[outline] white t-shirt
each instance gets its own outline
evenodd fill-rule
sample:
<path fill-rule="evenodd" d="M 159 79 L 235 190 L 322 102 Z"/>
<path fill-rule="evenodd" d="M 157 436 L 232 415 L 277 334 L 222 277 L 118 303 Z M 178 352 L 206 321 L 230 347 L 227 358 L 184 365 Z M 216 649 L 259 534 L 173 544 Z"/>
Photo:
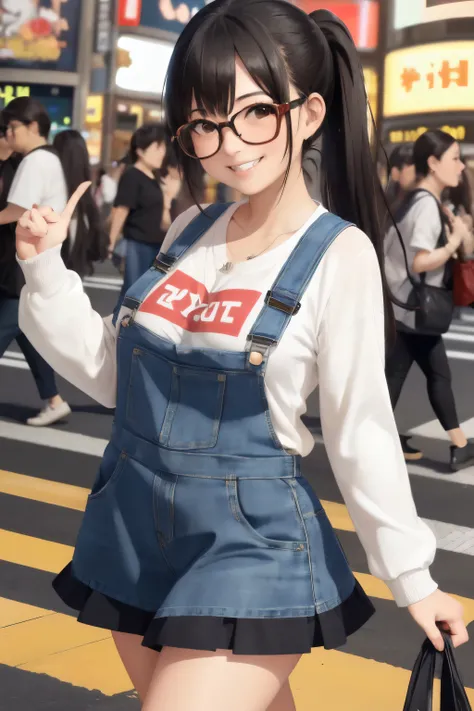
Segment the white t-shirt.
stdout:
<path fill-rule="evenodd" d="M 406 251 L 408 264 L 412 278 L 416 281 L 420 282 L 420 275 L 415 273 L 412 268 L 414 259 L 418 252 L 424 250 L 431 252 L 436 248 L 441 234 L 442 226 L 438 208 L 434 197 L 424 194 L 420 194 L 414 197 L 412 204 L 398 226 Z M 400 239 L 393 225 L 388 232 L 384 243 L 385 259 L 385 270 L 388 284 L 393 295 L 403 303 L 407 302 L 413 287 L 407 275 L 407 270 Z M 395 319 L 410 329 L 415 329 L 415 313 L 394 305 Z M 438 287 L 442 287 L 445 268 L 444 266 L 438 269 L 427 272 L 425 278 L 426 284 Z"/>
<path fill-rule="evenodd" d="M 20 164 L 16 173 L 8 195 L 8 202 L 28 210 L 35 204 L 52 207 L 56 212 L 63 212 L 67 202 L 67 188 L 63 170 L 59 158 L 48 150 L 37 149 L 24 157 Z"/>
<path fill-rule="evenodd" d="M 293 316 L 278 346 L 270 356 L 265 381 L 273 426 L 283 446 L 307 456 L 313 447 L 313 437 L 301 420 L 308 395 L 319 385 L 321 419 L 326 449 L 336 478 L 367 555 L 371 573 L 387 581 L 400 606 L 426 598 L 436 587 L 427 570 L 435 555 L 436 541 L 430 529 L 417 517 L 384 374 L 384 326 L 381 275 L 375 251 L 366 235 L 353 226 L 341 233 L 326 252 L 302 299 L 300 312 Z M 235 207 L 231 207 L 151 292 L 136 315 L 136 321 L 162 337 L 187 346 L 244 351 L 246 338 L 263 304 L 264 298 L 303 231 L 325 211 L 320 206 L 299 232 L 279 246 L 254 259 L 237 265 L 228 273 L 218 271 L 227 260 L 226 237 L 228 223 Z M 27 282 L 20 299 L 20 327 L 54 370 L 104 405 L 114 408 L 116 397 L 116 340 L 121 316 L 129 310 L 122 308 L 116 328 L 92 309 L 78 276 L 64 267 L 58 247 L 21 263 Z M 165 249 L 198 212 L 193 207 L 175 220 L 163 244 Z"/>

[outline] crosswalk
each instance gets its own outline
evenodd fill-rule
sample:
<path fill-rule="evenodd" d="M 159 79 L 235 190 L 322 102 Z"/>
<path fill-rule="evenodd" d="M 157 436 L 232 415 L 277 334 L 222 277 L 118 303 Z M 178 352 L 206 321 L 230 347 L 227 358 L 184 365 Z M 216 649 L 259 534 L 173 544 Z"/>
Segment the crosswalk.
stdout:
<path fill-rule="evenodd" d="M 69 424 L 37 430 L 21 424 L 24 414 L 20 407 L 34 407 L 30 376 L 20 353 L 13 347 L 0 362 L 0 711 L 60 710 L 137 711 L 140 706 L 107 631 L 80 625 L 52 590 L 51 581 L 70 559 L 88 494 L 110 431 L 112 414 L 95 405 L 65 384 L 60 385 L 74 409 Z M 316 650 L 302 658 L 291 679 L 298 711 L 313 711 L 315 707 L 333 711 L 401 711 L 410 671 L 423 637 L 405 611 L 397 609 L 385 584 L 369 575 L 366 559 L 331 472 L 317 424 L 314 428 L 315 450 L 305 461 L 305 474 L 321 499 L 357 578 L 372 599 L 378 613 L 338 651 Z M 439 548 L 432 572 L 442 589 L 454 594 L 463 603 L 468 624 L 474 622 L 474 467 L 447 478 L 445 465 L 435 465 L 446 456 L 447 445 L 435 422 L 428 421 L 413 428 L 429 457 L 409 467 L 413 492 L 419 512 L 435 532 Z M 452 362 L 465 370 L 474 358 L 474 313 L 464 312 L 445 339 Z M 111 312 L 121 280 L 107 276 L 88 279 L 86 285 L 96 308 L 103 314 Z M 471 702 L 474 707 L 474 651 L 471 644 L 459 649 L 458 658 Z M 468 435 L 474 436 L 473 411 L 463 422 Z"/>
<path fill-rule="evenodd" d="M 130 682 L 119 660 L 108 632 L 80 625 L 55 596 L 50 586 L 54 575 L 70 560 L 76 533 L 105 440 L 71 432 L 57 433 L 54 428 L 37 431 L 15 423 L 0 421 L 0 479 L 0 689 L 7 674 L 14 674 L 23 687 L 44 695 L 44 700 L 36 706 L 25 704 L 25 708 L 89 708 L 84 702 L 95 703 L 90 708 L 109 708 L 138 711 L 139 706 Z M 397 711 L 401 708 L 411 666 L 421 641 L 421 635 L 405 612 L 397 609 L 385 584 L 369 575 L 364 555 L 345 507 L 335 492 L 322 446 L 318 445 L 306 463 L 307 475 L 319 492 L 331 522 L 336 529 L 359 580 L 374 602 L 378 614 L 339 651 L 317 650 L 302 659 L 291 679 L 299 711 L 313 711 L 316 695 L 321 706 L 331 711 L 376 710 Z M 453 505 L 445 508 L 446 516 L 441 521 L 436 503 L 422 505 L 420 512 L 437 533 L 439 550 L 434 572 L 443 588 L 457 595 L 464 605 L 468 623 L 474 622 L 474 582 L 473 539 L 465 550 L 458 552 L 445 541 L 449 537 L 473 535 L 465 509 L 473 510 L 474 487 L 446 481 L 434 482 L 414 476 L 416 482 L 438 487 L 435 496 L 446 500 L 452 495 Z M 458 656 L 474 704 L 474 670 L 472 650 L 465 648 Z M 14 709 L 13 702 L 1 693 L 0 710 Z M 71 703 L 76 697 L 82 705 Z M 314 470 L 321 481 L 315 482 Z M 45 475 L 50 467 L 52 478 Z M 62 464 L 58 470 L 58 456 Z"/>

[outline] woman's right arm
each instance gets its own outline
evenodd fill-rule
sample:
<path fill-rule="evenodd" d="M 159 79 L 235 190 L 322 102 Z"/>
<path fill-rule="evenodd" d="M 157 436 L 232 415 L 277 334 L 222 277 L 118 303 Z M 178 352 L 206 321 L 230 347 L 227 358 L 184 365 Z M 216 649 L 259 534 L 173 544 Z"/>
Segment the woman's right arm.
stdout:
<path fill-rule="evenodd" d="M 412 268 L 415 273 L 422 273 L 437 270 L 446 264 L 455 254 L 466 237 L 467 229 L 460 217 L 455 217 L 452 223 L 451 231 L 447 239 L 447 244 L 441 247 L 432 250 L 420 249 L 416 254 L 413 260 Z"/>
<path fill-rule="evenodd" d="M 131 209 L 123 206 L 117 206 L 112 209 L 111 220 L 111 224 L 109 236 L 109 250 L 113 251 L 120 235 L 122 233 L 123 227 Z"/>

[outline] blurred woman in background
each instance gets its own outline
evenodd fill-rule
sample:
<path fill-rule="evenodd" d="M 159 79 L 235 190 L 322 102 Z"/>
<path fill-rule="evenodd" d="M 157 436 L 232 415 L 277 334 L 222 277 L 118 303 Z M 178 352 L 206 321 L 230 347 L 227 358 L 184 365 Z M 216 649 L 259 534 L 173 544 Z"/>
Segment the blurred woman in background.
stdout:
<path fill-rule="evenodd" d="M 88 191 L 79 204 L 70 225 L 69 236 L 63 246 L 63 258 L 67 266 L 78 273 L 81 277 L 93 275 L 94 270 L 94 262 L 106 260 L 108 252 L 107 236 L 102 224 L 100 214 L 91 191 Z M 80 132 L 72 129 L 59 132 L 54 139 L 53 146 L 59 157 L 63 168 L 67 186 L 68 198 L 72 195 L 78 186 L 85 181 L 91 180 L 91 174 L 87 146 Z"/>

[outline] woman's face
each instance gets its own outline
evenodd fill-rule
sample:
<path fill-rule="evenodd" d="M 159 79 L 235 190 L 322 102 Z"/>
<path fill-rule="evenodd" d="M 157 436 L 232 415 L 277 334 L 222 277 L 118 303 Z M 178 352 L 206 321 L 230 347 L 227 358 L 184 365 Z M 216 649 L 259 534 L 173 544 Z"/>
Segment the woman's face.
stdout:
<path fill-rule="evenodd" d="M 461 159 L 460 152 L 460 148 L 458 143 L 453 143 L 445 152 L 439 160 L 435 158 L 430 159 L 430 167 L 437 179 L 446 187 L 456 187 L 459 183 L 465 166 Z"/>
<path fill-rule="evenodd" d="M 162 165 L 166 152 L 166 147 L 165 143 L 159 143 L 155 141 L 155 142 L 151 144 L 144 150 L 138 149 L 137 154 L 138 152 L 139 157 L 147 166 L 150 170 L 158 170 Z"/>
<path fill-rule="evenodd" d="M 258 194 L 276 182 L 280 182 L 288 167 L 287 140 L 287 122 L 283 116 L 279 135 L 269 143 L 259 145 L 246 143 L 229 128 L 223 128 L 222 144 L 218 152 L 209 158 L 201 160 L 202 167 L 211 177 L 247 196 Z M 236 68 L 235 103 L 229 116 L 210 115 L 196 105 L 194 99 L 189 120 L 192 121 L 201 117 L 217 123 L 229 120 L 234 114 L 254 105 L 274 104 L 274 100 L 258 86 L 238 58 Z M 324 118 L 325 104 L 319 96 L 317 96 L 317 106 L 321 116 L 316 126 L 314 119 L 314 112 L 309 110 L 306 104 L 291 111 L 293 142 L 292 166 L 297 166 L 299 172 L 301 165 L 301 155 L 303 141 L 313 135 Z M 248 113 L 249 119 L 256 123 L 268 119 L 264 107 Z M 290 100 L 298 99 L 300 95 L 295 87 L 291 86 Z M 206 130 L 205 123 L 202 130 Z M 256 132 L 260 128 L 255 126 Z"/>

